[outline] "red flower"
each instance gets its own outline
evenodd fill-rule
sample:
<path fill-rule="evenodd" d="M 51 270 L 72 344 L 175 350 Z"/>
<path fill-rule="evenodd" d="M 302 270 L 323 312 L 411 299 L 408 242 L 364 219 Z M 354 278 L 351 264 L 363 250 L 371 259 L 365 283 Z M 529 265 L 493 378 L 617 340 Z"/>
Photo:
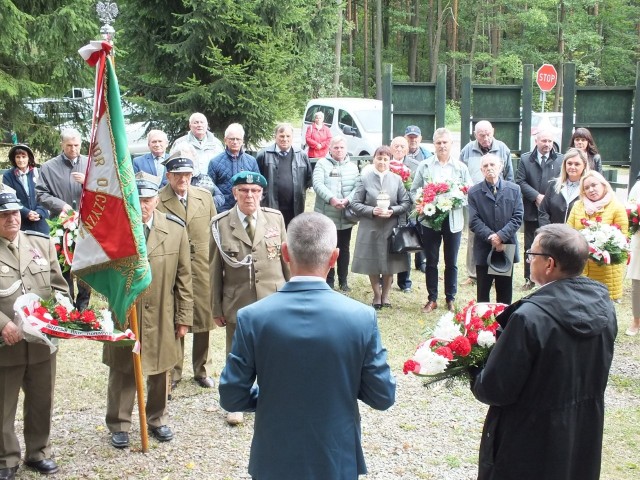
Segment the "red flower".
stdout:
<path fill-rule="evenodd" d="M 586 227 L 587 225 L 588 227 L 588 220 L 586 218 L 582 218 L 581 220 L 581 224 Z"/>
<path fill-rule="evenodd" d="M 453 353 L 451 349 L 446 346 L 442 346 L 438 348 L 433 352 L 441 356 L 450 360 L 453 360 Z"/>
<path fill-rule="evenodd" d="M 470 342 L 468 338 L 463 336 L 457 336 L 454 340 L 450 342 L 448 346 L 455 354 L 463 357 L 468 355 L 471 351 L 471 346 Z"/>
<path fill-rule="evenodd" d="M 600 223 L 601 221 L 602 223 L 602 217 L 600 216 L 596 216 L 595 218 L 596 222 Z"/>
<path fill-rule="evenodd" d="M 632 223 L 637 224 L 638 224 L 640 220 L 639 221 L 639 217 L 633 217 L 632 219 Z"/>
<path fill-rule="evenodd" d="M 58 321 L 54 319 L 55 320 L 52 320 L 48 323 L 51 325 L 58 325 Z"/>
<path fill-rule="evenodd" d="M 68 313 L 66 309 L 61 305 L 56 305 L 54 308 L 54 312 L 58 317 L 60 321 L 64 322 L 68 321 Z"/>
<path fill-rule="evenodd" d="M 60 244 L 56 243 L 55 245 L 55 249 L 57 253 L 60 253 L 61 249 L 61 248 Z"/>
<path fill-rule="evenodd" d="M 410 359 L 405 362 L 403 368 L 403 372 L 405 375 L 411 372 L 418 372 L 420 368 L 420 364 Z"/>
<path fill-rule="evenodd" d="M 471 345 L 475 345 L 477 344 L 478 332 L 476 331 L 470 331 L 467 333 L 467 337 Z"/>
<path fill-rule="evenodd" d="M 82 316 L 82 320 L 86 323 L 91 323 L 96 322 L 96 316 L 93 310 L 86 310 L 81 314 Z"/>
<path fill-rule="evenodd" d="M 70 320 L 73 321 L 78 321 L 81 317 L 81 315 L 79 311 L 75 310 L 73 310 L 69 315 Z"/>
<path fill-rule="evenodd" d="M 48 311 L 45 307 L 39 306 L 34 311 L 34 313 L 39 315 L 41 316 L 48 313 Z"/>

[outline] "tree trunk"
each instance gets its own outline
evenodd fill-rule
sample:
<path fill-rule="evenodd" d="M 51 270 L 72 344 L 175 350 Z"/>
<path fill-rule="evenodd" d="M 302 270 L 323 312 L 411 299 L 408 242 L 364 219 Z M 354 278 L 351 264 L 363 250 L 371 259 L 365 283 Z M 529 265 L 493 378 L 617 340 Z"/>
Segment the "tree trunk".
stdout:
<path fill-rule="evenodd" d="M 353 67 L 353 47 L 355 31 L 355 28 L 352 28 L 349 33 L 348 42 L 348 48 L 349 62 L 350 72 Z M 347 0 L 346 13 L 346 17 L 348 21 L 353 23 L 354 19 L 354 10 L 352 10 L 353 0 Z M 352 91 L 353 89 L 353 75 L 349 74 L 349 90 Z"/>
<path fill-rule="evenodd" d="M 370 64 L 369 57 L 369 27 L 368 4 L 368 0 L 364 0 L 363 13 L 364 13 L 363 20 L 363 27 L 364 31 L 363 34 L 364 38 L 363 43 L 363 54 L 364 58 L 363 75 L 363 93 L 364 98 L 369 98 L 369 68 Z"/>
<path fill-rule="evenodd" d="M 452 13 L 452 36 L 449 48 L 453 55 L 450 75 L 450 92 L 452 101 L 457 99 L 456 76 L 456 70 L 457 62 L 456 55 L 458 48 L 458 0 L 453 0 Z"/>
<path fill-rule="evenodd" d="M 435 82 L 437 77 L 437 68 L 439 56 L 439 50 L 441 41 L 442 31 L 444 24 L 444 11 L 442 7 L 442 0 L 438 0 L 438 14 L 437 18 L 436 31 L 434 36 L 433 47 L 433 61 L 431 64 L 431 82 Z"/>
<path fill-rule="evenodd" d="M 338 21 L 336 34 L 335 47 L 335 66 L 334 81 L 333 86 L 334 96 L 338 96 L 339 88 L 340 84 L 341 64 L 342 33 L 342 27 L 343 23 L 342 14 L 342 0 L 336 0 L 338 7 Z"/>
<path fill-rule="evenodd" d="M 376 23 L 375 46 L 375 66 L 376 88 L 376 99 L 382 100 L 382 59 L 382 0 L 376 0 Z"/>
<path fill-rule="evenodd" d="M 476 49 L 476 43 L 479 33 L 480 25 L 480 21 L 483 15 L 479 14 L 475 17 L 474 33 L 472 37 L 470 53 L 469 58 L 470 64 L 473 65 L 474 58 Z"/>
<path fill-rule="evenodd" d="M 419 40 L 418 34 L 414 32 L 415 33 L 410 34 L 409 41 L 409 52 L 408 63 L 409 77 L 410 81 L 414 82 L 416 81 L 417 65 L 418 39 Z M 412 0 L 410 25 L 416 29 L 419 25 L 419 0 Z"/>
<path fill-rule="evenodd" d="M 429 47 L 428 51 L 429 59 L 429 64 L 430 68 L 435 63 L 434 56 L 434 35 L 433 35 L 435 15 L 434 16 L 433 4 L 434 0 L 429 0 L 429 10 L 428 33 L 428 41 Z"/>

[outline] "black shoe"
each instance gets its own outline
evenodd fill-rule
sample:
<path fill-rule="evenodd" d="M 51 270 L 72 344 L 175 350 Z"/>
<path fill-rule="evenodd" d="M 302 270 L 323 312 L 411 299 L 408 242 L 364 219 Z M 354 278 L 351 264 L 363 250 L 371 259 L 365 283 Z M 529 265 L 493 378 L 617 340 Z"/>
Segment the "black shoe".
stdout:
<path fill-rule="evenodd" d="M 195 377 L 194 379 L 197 384 L 203 388 L 213 388 L 215 385 L 215 381 L 210 377 Z"/>
<path fill-rule="evenodd" d="M 347 293 L 351 291 L 351 290 L 347 283 L 344 283 L 340 285 L 340 290 L 343 292 Z"/>
<path fill-rule="evenodd" d="M 13 466 L 15 467 L 9 467 L 1 469 L 0 470 L 0 480 L 13 480 L 15 479 L 15 475 L 18 468 L 18 466 Z"/>
<path fill-rule="evenodd" d="M 49 474 L 53 474 L 59 471 L 59 467 L 54 460 L 50 459 L 43 459 L 38 461 L 25 461 L 25 465 L 30 468 L 35 470 L 41 474 L 47 475 Z"/>
<path fill-rule="evenodd" d="M 164 425 L 159 427 L 149 429 L 150 434 L 160 442 L 166 442 L 170 441 L 175 437 L 170 427 Z"/>
<path fill-rule="evenodd" d="M 129 448 L 129 433 L 124 431 L 119 431 L 121 432 L 116 432 L 112 433 L 111 442 L 112 446 L 119 449 L 124 448 Z"/>
<path fill-rule="evenodd" d="M 422 273 L 426 273 L 426 262 L 422 262 L 418 267 L 418 271 L 419 269 Z"/>

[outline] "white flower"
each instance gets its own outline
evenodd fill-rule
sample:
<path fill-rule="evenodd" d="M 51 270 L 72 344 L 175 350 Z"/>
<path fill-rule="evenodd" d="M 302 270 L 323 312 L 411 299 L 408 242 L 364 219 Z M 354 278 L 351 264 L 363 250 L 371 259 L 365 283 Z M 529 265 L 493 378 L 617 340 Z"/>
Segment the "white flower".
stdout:
<path fill-rule="evenodd" d="M 429 375 L 438 374 L 444 372 L 449 362 L 448 359 L 431 351 L 427 341 L 423 346 L 418 349 L 414 355 L 413 360 L 420 364 L 420 369 L 418 373 L 425 375 Z"/>
<path fill-rule="evenodd" d="M 435 214 L 436 212 L 436 208 L 434 204 L 432 203 L 430 203 L 425 205 L 423 210 L 423 214 L 427 216 L 431 216 Z"/>
<path fill-rule="evenodd" d="M 483 330 L 478 333 L 477 342 L 480 347 L 489 347 L 495 344 L 496 340 L 495 336 L 492 331 L 487 331 Z"/>
<path fill-rule="evenodd" d="M 57 303 L 64 307 L 68 312 L 71 312 L 75 308 L 70 300 L 60 292 L 55 292 L 55 296 Z"/>
<path fill-rule="evenodd" d="M 451 210 L 451 209 L 453 205 L 452 199 L 444 196 L 439 196 L 437 201 L 437 205 L 438 209 L 444 212 Z"/>
<path fill-rule="evenodd" d="M 446 341 L 451 341 L 458 336 L 462 335 L 461 329 L 459 325 L 453 322 L 454 315 L 453 312 L 448 312 L 442 316 L 437 323 L 433 333 L 433 337 L 439 340 Z"/>
<path fill-rule="evenodd" d="M 57 237 L 61 237 L 60 238 L 63 236 L 64 232 L 62 229 L 57 229 L 55 233 L 56 238 Z"/>
<path fill-rule="evenodd" d="M 114 324 L 111 313 L 109 310 L 104 309 L 99 311 L 101 318 L 100 323 L 101 329 L 111 334 L 114 330 Z"/>
<path fill-rule="evenodd" d="M 68 230 L 73 231 L 75 231 L 77 228 L 77 223 L 72 221 L 66 226 Z"/>

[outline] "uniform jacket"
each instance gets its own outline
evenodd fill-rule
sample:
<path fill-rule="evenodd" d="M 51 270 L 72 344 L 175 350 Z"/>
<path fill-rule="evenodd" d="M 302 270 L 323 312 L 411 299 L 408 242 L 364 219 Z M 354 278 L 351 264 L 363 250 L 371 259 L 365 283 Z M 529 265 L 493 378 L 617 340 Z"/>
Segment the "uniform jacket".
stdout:
<path fill-rule="evenodd" d="M 506 310 L 498 319 L 504 329 L 488 358 L 486 365 L 471 387 L 475 397 L 490 406 L 484 426 L 480 449 L 479 480 L 502 480 L 507 479 L 530 480 L 598 480 L 600 471 L 604 415 L 604 393 L 613 356 L 614 341 L 617 333 L 615 310 L 604 286 L 584 276 L 555 281 L 541 287 Z"/>
<path fill-rule="evenodd" d="M 408 254 L 389 254 L 389 239 L 393 230 L 399 223 L 406 224 L 406 213 L 410 210 L 411 200 L 400 177 L 391 171 L 386 173 L 382 182 L 373 167 L 361 176 L 362 181 L 356 188 L 352 204 L 352 209 L 360 218 L 352 267 L 353 272 L 370 275 L 381 274 L 389 274 L 407 271 L 409 258 Z M 390 218 L 373 217 L 373 211 L 377 204 L 377 197 L 381 191 L 385 191 L 390 197 L 390 209 L 394 212 Z"/>
<path fill-rule="evenodd" d="M 193 325 L 193 299 L 191 265 L 188 236 L 186 229 L 178 220 L 167 219 L 165 214 L 155 211 L 152 226 L 147 242 L 147 252 L 152 275 L 152 281 L 149 287 L 138 299 L 136 303 L 140 332 L 142 368 L 145 375 L 154 375 L 171 370 L 179 359 L 179 342 L 175 337 L 176 324 Z M 121 366 L 128 372 L 131 368 L 131 362 L 120 362 L 117 354 L 125 350 L 130 358 L 130 348 L 110 347 L 103 350 L 103 362 L 114 369 Z"/>
<path fill-rule="evenodd" d="M 428 183 L 434 181 L 434 170 L 436 162 L 440 162 L 436 155 L 422 161 L 418 167 L 414 176 L 412 185 L 410 190 L 412 199 L 415 200 L 418 190 L 422 188 Z M 449 162 L 453 167 L 454 172 L 452 178 L 448 178 L 448 180 L 458 185 L 466 185 L 470 187 L 472 185 L 472 181 L 466 165 L 458 160 L 450 158 Z M 449 220 L 450 232 L 455 233 L 460 232 L 464 226 L 463 209 L 464 205 L 450 210 L 449 215 Z"/>
<path fill-rule="evenodd" d="M 640 231 L 637 231 L 631 238 L 630 254 L 631 258 L 628 266 L 627 267 L 627 277 L 634 280 L 640 280 Z M 640 181 L 636 181 L 628 196 L 629 201 L 633 204 L 640 203 Z"/>
<path fill-rule="evenodd" d="M 212 226 L 217 226 L 220 236 L 220 244 L 223 251 L 234 260 L 241 260 L 251 253 L 253 261 L 251 269 L 247 266 L 234 268 L 226 264 L 222 258 L 220 251 L 211 234 L 212 261 L 211 259 L 212 310 L 215 317 L 224 316 L 227 322 L 235 323 L 238 309 L 264 298 L 280 289 L 289 278 L 290 274 L 288 265 L 282 257 L 281 250 L 282 242 L 286 241 L 286 231 L 283 217 L 279 211 L 263 207 L 258 209 L 253 243 L 251 242 L 235 208 L 221 214 L 213 219 Z"/>
<path fill-rule="evenodd" d="M 71 173 L 75 172 L 86 174 L 88 163 L 88 157 L 81 155 L 75 166 L 62 154 L 45 162 L 40 169 L 40 176 L 36 183 L 36 195 L 38 203 L 50 211 L 51 216 L 55 217 L 59 216 L 64 205 L 67 204 L 73 207 L 73 202 L 76 202 L 76 210 L 79 209 L 79 204 L 83 186 L 75 181 L 71 177 Z"/>
<path fill-rule="evenodd" d="M 577 201 L 574 205 L 567 221 L 568 225 L 577 230 L 582 230 L 584 227 L 581 222 L 583 218 L 594 221 L 597 216 L 601 217 L 602 223 L 609 224 L 616 224 L 620 226 L 622 232 L 626 234 L 628 231 L 628 218 L 625 208 L 612 193 L 612 201 L 601 210 L 591 215 L 587 215 L 582 200 Z M 624 278 L 625 264 L 611 265 L 599 265 L 594 261 L 589 258 L 583 274 L 595 280 L 602 282 L 608 287 L 611 298 L 615 300 L 621 298 L 623 293 L 623 282 Z"/>
<path fill-rule="evenodd" d="M 220 378 L 220 405 L 228 411 L 255 411 L 254 435 L 250 454 L 249 473 L 255 478 L 263 480 L 355 480 L 366 471 L 362 448 L 358 399 L 378 410 L 388 409 L 395 401 L 395 382 L 386 359 L 386 350 L 382 347 L 375 314 L 372 308 L 332 291 L 324 281 L 294 281 L 286 284 L 279 292 L 240 310 L 232 349 Z"/>
<path fill-rule="evenodd" d="M 133 160 L 133 164 L 134 172 L 136 173 L 140 171 L 143 171 L 152 175 L 157 176 L 158 175 L 155 163 L 155 157 L 151 153 L 147 153 L 143 155 L 138 157 Z M 165 186 L 167 184 L 166 169 L 165 169 L 162 176 L 161 187 Z M 162 158 L 168 158 L 167 153 Z"/>
<path fill-rule="evenodd" d="M 519 185 L 522 192 L 524 207 L 524 221 L 538 221 L 538 208 L 535 202 L 536 198 L 539 194 L 544 194 L 551 180 L 560 175 L 563 155 L 551 150 L 548 158 L 544 166 L 540 166 L 537 161 L 538 153 L 535 147 L 533 151 L 522 154 L 521 160 L 518 165 L 518 169 L 516 173 L 515 182 Z"/>
<path fill-rule="evenodd" d="M 504 244 L 516 244 L 514 263 L 519 261 L 517 233 L 523 221 L 523 203 L 519 186 L 511 182 L 500 180 L 500 187 L 495 197 L 485 181 L 475 185 L 468 191 L 469 227 L 475 235 L 473 248 L 474 256 L 477 265 L 487 265 L 487 259 L 492 247 L 488 237 L 496 232 Z"/>
<path fill-rule="evenodd" d="M 0 332 L 14 317 L 13 305 L 16 299 L 24 293 L 35 293 L 43 299 L 49 299 L 58 291 L 68 296 L 68 285 L 62 276 L 53 242 L 49 237 L 39 233 L 27 233 L 20 231 L 19 236 L 19 262 L 7 247 L 7 239 L 1 239 L 0 254 Z M 37 363 L 47 360 L 51 353 L 47 346 L 29 343 L 23 340 L 12 346 L 6 346 L 0 347 L 0 366 L 4 367 Z M 11 293 L 16 282 L 20 282 L 18 288 Z"/>
<path fill-rule="evenodd" d="M 196 333 L 210 331 L 215 327 L 211 310 L 211 291 L 209 267 L 210 239 L 209 223 L 216 214 L 216 210 L 210 193 L 197 187 L 188 187 L 186 212 L 170 185 L 166 185 L 159 191 L 159 203 L 157 209 L 162 212 L 170 213 L 183 220 L 186 225 L 190 251 L 192 280 L 194 300 L 192 332 Z"/>
<path fill-rule="evenodd" d="M 26 191 L 22 182 L 16 174 L 18 168 L 12 168 L 3 173 L 3 183 L 16 191 L 16 196 L 21 202 L 23 206 L 21 210 L 21 230 L 28 230 L 37 231 L 49 235 L 50 229 L 46 221 L 49 217 L 49 213 L 47 209 L 37 203 L 35 185 L 35 181 L 39 175 L 39 169 L 35 168 L 30 170 L 27 174 L 27 180 L 29 184 L 29 192 Z M 35 211 L 41 216 L 40 220 L 35 222 L 28 219 L 28 215 L 30 211 Z"/>
<path fill-rule="evenodd" d="M 347 198 L 351 203 L 359 175 L 359 171 L 357 165 L 347 156 L 342 162 L 338 162 L 329 156 L 317 161 L 313 174 L 313 188 L 316 194 L 315 205 L 314 210 L 325 215 L 334 222 L 338 230 L 352 228 L 355 224 L 345 218 L 344 210 L 339 210 L 330 205 L 329 201 L 333 198 L 342 199 Z"/>
<path fill-rule="evenodd" d="M 484 181 L 484 176 L 481 171 L 481 158 L 485 155 L 482 151 L 477 140 L 469 142 L 461 151 L 459 159 L 468 167 L 473 183 L 477 184 Z M 501 159 L 503 163 L 502 178 L 510 182 L 514 182 L 514 174 L 510 149 L 501 141 L 494 139 L 488 152 L 497 156 Z"/>
<path fill-rule="evenodd" d="M 236 202 L 232 192 L 232 185 L 231 180 L 234 175 L 242 171 L 251 171 L 259 173 L 259 168 L 255 158 L 242 150 L 236 158 L 231 155 L 226 148 L 223 152 L 213 158 L 209 164 L 208 171 L 208 175 L 224 196 L 224 203 L 220 206 L 219 211 L 221 213 L 230 209 L 234 206 Z"/>
<path fill-rule="evenodd" d="M 562 192 L 566 187 L 564 184 L 560 193 L 557 193 L 555 189 L 555 183 L 553 180 L 546 189 L 545 196 L 539 207 L 538 219 L 540 227 L 552 223 L 566 223 L 568 219 L 571 210 L 576 201 L 579 199 L 579 195 L 572 199 L 568 205 Z"/>
<path fill-rule="evenodd" d="M 306 197 L 306 190 L 312 187 L 312 169 L 307 154 L 297 147 L 292 147 L 293 155 L 292 166 L 293 188 L 294 199 L 293 210 L 294 216 L 304 212 Z M 267 179 L 267 187 L 264 193 L 262 205 L 273 209 L 280 210 L 278 202 L 278 193 L 276 187 L 278 174 L 279 158 L 279 150 L 275 143 L 258 152 L 256 159 L 260 172 Z"/>

